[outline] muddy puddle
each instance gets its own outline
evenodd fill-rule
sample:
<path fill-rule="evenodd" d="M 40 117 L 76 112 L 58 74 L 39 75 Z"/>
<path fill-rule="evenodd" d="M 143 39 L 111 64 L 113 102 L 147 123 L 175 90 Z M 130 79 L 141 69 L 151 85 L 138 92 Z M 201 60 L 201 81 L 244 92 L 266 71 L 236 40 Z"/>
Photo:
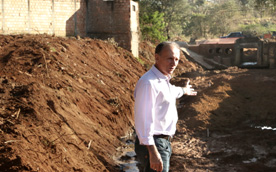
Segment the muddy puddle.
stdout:
<path fill-rule="evenodd" d="M 275 139 L 274 138 L 276 134 L 274 126 L 264 125 L 258 125 L 242 130 L 234 130 L 226 132 L 216 131 L 209 131 L 200 137 L 189 136 L 183 137 L 183 134 L 178 133 L 175 136 L 172 144 L 174 152 L 171 160 L 171 170 L 177 172 L 181 172 L 185 171 L 189 172 L 196 169 L 200 171 L 220 171 L 233 172 L 244 171 L 246 172 L 267 170 L 268 171 L 272 171 L 276 169 L 276 160 L 275 156 L 276 152 L 276 148 L 274 144 Z M 121 172 L 139 172 L 137 165 L 136 156 L 134 149 L 135 134 L 131 134 L 121 138 L 122 146 L 117 148 L 117 153 L 114 159 L 116 161 Z M 254 169 L 256 166 L 257 170 Z"/>
<path fill-rule="evenodd" d="M 132 129 L 127 136 L 121 137 L 122 145 L 122 146 L 117 148 L 117 151 L 114 157 L 115 162 L 117 163 L 121 172 L 139 172 L 139 170 L 137 166 L 138 162 L 136 160 L 136 154 L 134 150 L 135 137 L 137 136 L 135 134 Z"/>
<path fill-rule="evenodd" d="M 268 126 L 254 126 L 254 128 L 258 128 L 262 130 L 271 130 L 276 131 L 276 128 L 275 128 Z"/>

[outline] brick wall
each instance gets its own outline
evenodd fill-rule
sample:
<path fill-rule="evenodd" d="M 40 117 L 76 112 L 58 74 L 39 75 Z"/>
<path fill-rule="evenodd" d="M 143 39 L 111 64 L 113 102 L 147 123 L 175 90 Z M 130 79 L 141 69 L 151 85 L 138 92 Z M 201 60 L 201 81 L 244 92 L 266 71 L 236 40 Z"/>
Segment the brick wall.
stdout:
<path fill-rule="evenodd" d="M 6 0 L 4 1 L 2 0 L 1 4 L 2 10 L 4 6 L 4 12 L 3 14 L 3 9 L 1 14 L 2 22 L 2 32 L 3 30 L 10 33 L 17 32 L 20 30 L 24 31 L 24 32 L 28 31 L 28 21 L 27 23 L 28 17 L 28 11 L 25 9 L 28 9 L 28 4 L 26 0 L 17 0 L 17 2 L 16 3 L 10 0 Z M 15 12 L 16 10 L 16 14 Z"/>
<path fill-rule="evenodd" d="M 2 21 L 0 25 L 1 29 L 0 33 L 5 34 L 13 34 L 22 33 L 39 34 L 44 33 L 51 34 L 55 34 L 59 36 L 79 35 L 84 36 L 86 35 L 85 25 L 86 5 L 85 0 L 0 0 L 1 13 L 0 17 Z"/>
<path fill-rule="evenodd" d="M 53 9 L 52 2 L 51 0 L 46 0 L 42 1 L 38 0 L 30 0 L 29 3 L 29 9 L 28 11 L 28 7 L 23 9 L 25 10 L 27 14 L 29 11 L 30 18 L 25 21 L 25 22 L 30 23 L 29 26 L 29 33 L 35 34 L 42 33 L 54 34 L 55 33 L 54 26 L 54 13 Z M 15 15 L 17 12 L 18 11 L 14 11 Z M 20 28 L 20 26 L 17 26 L 17 28 Z M 11 0 L 13 1 L 15 0 Z"/>
<path fill-rule="evenodd" d="M 138 24 L 138 3 L 130 0 L 115 0 L 111 1 L 101 0 L 0 0 L 0 5 L 1 9 L 0 14 L 0 34 L 16 34 L 21 33 L 40 34 L 45 33 L 50 34 L 54 34 L 58 36 L 74 36 L 72 35 L 88 36 L 101 39 L 114 38 L 116 42 L 118 42 L 120 46 L 132 52 L 137 58 L 139 53 L 138 48 L 139 43 Z"/>
<path fill-rule="evenodd" d="M 115 38 L 115 41 L 119 43 L 119 45 L 131 51 L 131 42 L 130 19 L 130 0 L 116 0 L 112 1 L 94 0 L 90 0 L 88 3 L 88 17 L 90 21 L 87 26 L 87 32 L 88 36 L 104 39 L 111 38 L 111 37 Z"/>

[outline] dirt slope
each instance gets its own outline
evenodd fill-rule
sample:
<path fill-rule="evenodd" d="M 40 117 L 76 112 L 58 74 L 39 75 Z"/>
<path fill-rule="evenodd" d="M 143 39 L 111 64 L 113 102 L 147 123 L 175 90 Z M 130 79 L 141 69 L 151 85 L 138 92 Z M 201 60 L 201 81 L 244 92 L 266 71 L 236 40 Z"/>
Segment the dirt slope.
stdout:
<path fill-rule="evenodd" d="M 117 171 L 112 156 L 116 149 L 120 144 L 120 136 L 124 136 L 133 123 L 133 90 L 140 75 L 145 72 L 142 66 L 129 52 L 100 40 L 52 37 L 45 35 L 19 35 L 15 36 L 0 36 L 0 113 L 0 171 L 87 171 L 91 172 L 108 171 Z"/>

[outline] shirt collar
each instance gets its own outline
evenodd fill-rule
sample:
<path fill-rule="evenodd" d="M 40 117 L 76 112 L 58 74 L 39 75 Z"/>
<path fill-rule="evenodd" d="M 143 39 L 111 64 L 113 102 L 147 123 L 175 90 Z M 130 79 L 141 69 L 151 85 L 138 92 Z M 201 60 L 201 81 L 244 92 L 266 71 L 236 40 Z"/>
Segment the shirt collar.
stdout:
<path fill-rule="evenodd" d="M 151 69 L 151 70 L 158 78 L 159 79 L 170 80 L 171 79 L 171 75 L 166 76 L 158 70 L 155 66 L 154 64 Z"/>

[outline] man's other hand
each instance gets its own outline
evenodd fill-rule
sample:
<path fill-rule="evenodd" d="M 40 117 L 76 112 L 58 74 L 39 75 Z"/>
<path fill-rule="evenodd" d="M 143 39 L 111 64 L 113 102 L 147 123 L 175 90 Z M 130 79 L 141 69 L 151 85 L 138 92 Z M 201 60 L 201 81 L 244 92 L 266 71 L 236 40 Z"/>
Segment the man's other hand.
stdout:
<path fill-rule="evenodd" d="M 158 172 L 162 172 L 163 170 L 163 163 L 160 155 L 155 145 L 148 145 L 147 147 L 149 152 L 150 168 Z"/>

